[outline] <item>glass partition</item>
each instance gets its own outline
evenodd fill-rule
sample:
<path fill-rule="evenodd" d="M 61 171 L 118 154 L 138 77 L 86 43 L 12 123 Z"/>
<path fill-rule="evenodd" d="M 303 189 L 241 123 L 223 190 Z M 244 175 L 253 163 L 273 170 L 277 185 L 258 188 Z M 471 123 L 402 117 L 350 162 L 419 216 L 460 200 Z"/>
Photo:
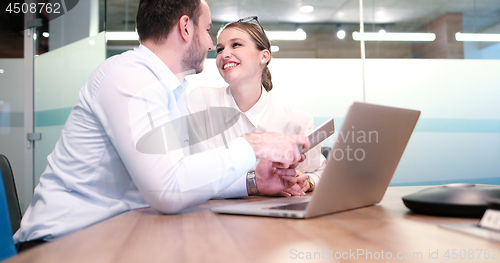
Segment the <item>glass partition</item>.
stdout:
<path fill-rule="evenodd" d="M 369 59 L 366 63 L 366 102 L 390 106 L 416 109 L 422 112 L 419 120 L 391 184 L 396 185 L 439 184 L 458 182 L 500 184 L 500 114 L 497 103 L 500 99 L 500 75 L 495 72 L 500 66 L 500 60 L 462 60 Z M 348 107 L 354 101 L 363 101 L 363 87 L 360 75 L 361 63 L 359 59 L 272 59 L 270 67 L 273 78 L 273 89 L 270 94 L 313 115 L 316 125 L 333 116 L 338 130 Z M 206 59 L 204 71 L 200 74 L 188 76 L 190 87 L 188 91 L 201 86 L 226 87 L 227 85 L 218 73 L 214 59 Z M 336 138 L 332 137 L 322 144 L 330 147 Z"/>
<path fill-rule="evenodd" d="M 108 32 L 135 32 L 135 22 L 139 1 L 140 0 L 106 0 L 106 30 Z M 107 57 L 115 55 L 139 46 L 139 40 L 108 40 L 106 45 L 107 53 Z"/>
<path fill-rule="evenodd" d="M 76 104 L 78 97 L 78 92 L 85 83 L 87 79 L 97 66 L 105 60 L 105 32 L 99 33 L 105 25 L 105 13 L 100 10 L 106 10 L 106 0 L 90 0 L 86 1 L 67 1 L 59 14 L 43 12 L 39 13 L 33 22 L 36 26 L 33 38 L 35 42 L 34 73 L 34 131 L 41 134 L 41 140 L 34 142 L 34 186 L 38 184 L 39 177 L 47 166 L 47 157 L 52 151 L 60 135 L 61 130 L 72 108 Z"/>
<path fill-rule="evenodd" d="M 25 200 L 24 189 L 24 160 L 24 150 L 26 139 L 24 132 L 24 83 L 23 79 L 24 67 L 23 59 L 0 59 L 0 154 L 4 154 L 10 161 L 16 181 L 18 195 L 21 207 L 25 207 L 24 205 L 31 200 Z"/>
<path fill-rule="evenodd" d="M 392 181 L 393 185 L 422 184 L 437 184 L 459 182 L 500 184 L 500 122 L 500 111 L 498 105 L 500 98 L 500 76 L 497 72 L 500 65 L 500 60 L 458 60 L 454 59 L 442 60 L 400 59 L 368 59 L 366 63 L 366 102 L 392 106 L 416 109 L 421 110 L 421 116 Z"/>
<path fill-rule="evenodd" d="M 105 33 L 102 32 L 97 35 L 89 37 L 41 55 L 35 58 L 35 132 L 42 134 L 42 139 L 36 142 L 35 149 L 35 186 L 47 163 L 47 157 L 53 150 L 56 142 L 59 138 L 61 131 L 72 108 L 78 102 L 78 93 L 97 66 L 105 60 Z"/>
<path fill-rule="evenodd" d="M 366 60 L 361 59 L 360 47 L 361 41 L 355 40 L 353 33 L 361 33 L 358 1 L 328 1 L 329 5 L 343 2 L 331 14 L 331 20 L 319 26 L 313 23 L 272 23 L 264 19 L 267 13 L 261 9 L 263 27 L 270 29 L 295 30 L 298 26 L 307 33 L 307 39 L 302 41 L 272 41 L 280 47 L 270 65 L 274 87 L 271 94 L 312 114 L 318 124 L 328 117 L 334 117 L 336 127 L 340 128 L 345 112 L 352 101 L 365 101 L 371 103 L 422 110 L 422 114 L 390 185 L 440 184 L 462 182 L 500 184 L 500 113 L 498 109 L 500 77 L 496 72 L 500 66 L 496 49 L 500 40 L 486 42 L 457 40 L 457 35 L 476 37 L 480 34 L 498 34 L 500 26 L 500 2 L 473 0 L 445 1 L 401 0 L 394 1 L 364 0 L 363 5 L 364 36 L 395 36 L 389 33 L 411 33 L 405 37 L 423 36 L 435 38 L 431 41 L 411 40 L 386 41 L 365 39 Z M 193 88 L 200 86 L 227 86 L 219 76 L 213 59 L 206 61 L 204 73 L 189 77 Z M 222 17 L 223 12 L 236 13 L 221 2 L 213 1 L 212 9 L 221 8 L 220 15 L 213 10 L 213 20 Z M 243 4 L 237 10 L 238 17 L 228 17 L 224 22 L 233 21 L 250 14 L 243 10 Z M 335 35 L 342 29 L 345 33 L 342 40 Z M 284 5 L 281 11 L 289 13 L 291 7 Z M 329 140 L 324 146 L 332 146 Z M 323 32 L 317 33 L 314 28 Z"/>
<path fill-rule="evenodd" d="M 489 0 L 432 0 L 362 0 L 363 5 L 366 58 L 415 58 L 438 59 L 500 59 L 500 2 Z M 228 0 L 224 1 L 214 0 L 207 0 L 211 10 L 213 23 L 211 34 L 215 43 L 217 32 L 221 25 L 248 16 L 257 15 L 263 26 L 269 31 L 286 31 L 290 32 L 301 30 L 306 33 L 307 38 L 300 40 L 272 40 L 274 48 L 273 56 L 277 58 L 360 58 L 360 14 L 359 1 L 330 0 L 326 1 L 273 1 L 260 0 L 244 1 Z M 139 0 L 108 0 L 106 7 L 106 30 L 116 32 L 133 32 L 135 28 L 135 17 Z M 136 40 L 108 41 L 108 56 L 114 55 L 135 47 L 139 44 Z M 208 54 L 209 59 L 216 56 L 213 51 Z M 487 42 L 482 37 L 492 37 Z"/>
<path fill-rule="evenodd" d="M 355 1 L 335 0 L 320 0 L 307 2 L 313 8 L 304 8 L 304 1 L 232 0 L 206 0 L 211 9 L 213 26 L 210 32 L 215 44 L 217 32 L 221 25 L 256 14 L 267 31 L 304 32 L 307 38 L 300 40 L 272 40 L 273 58 L 270 67 L 275 87 L 271 94 L 311 113 L 318 123 L 328 117 L 334 117 L 339 128 L 349 104 L 355 100 L 422 110 L 422 115 L 393 180 L 392 185 L 453 182 L 458 181 L 500 183 L 500 165 L 496 160 L 500 159 L 500 120 L 494 103 L 500 99 L 497 88 L 500 84 L 497 72 L 500 55 L 500 40 L 496 39 L 500 33 L 500 0 L 359 0 Z M 97 28 L 109 32 L 133 32 L 135 28 L 135 17 L 139 0 L 98 0 L 100 18 Z M 59 131 L 67 114 L 76 101 L 76 97 L 66 96 L 62 104 L 47 105 L 52 101 L 46 86 L 39 97 L 46 105 L 36 105 L 37 129 Z M 204 73 L 190 77 L 191 89 L 200 86 L 226 86 L 214 65 L 215 52 L 208 53 Z M 131 49 L 139 45 L 138 40 L 108 40 L 105 45 L 106 57 Z M 48 154 L 58 136 L 53 135 L 40 156 Z M 84 62 L 89 70 L 94 69 L 98 60 L 96 56 L 96 64 Z M 365 57 L 362 57 L 360 36 L 364 41 Z M 51 72 L 45 72 L 45 82 L 50 83 Z M 491 41 L 478 41 L 478 37 L 493 37 Z M 72 96 L 83 84 L 72 87 Z M 37 167 L 38 176 L 44 168 L 41 163 Z M 47 126 L 45 120 L 60 120 Z M 89 74 L 81 74 L 82 82 Z M 36 72 L 47 70 L 40 66 Z"/>

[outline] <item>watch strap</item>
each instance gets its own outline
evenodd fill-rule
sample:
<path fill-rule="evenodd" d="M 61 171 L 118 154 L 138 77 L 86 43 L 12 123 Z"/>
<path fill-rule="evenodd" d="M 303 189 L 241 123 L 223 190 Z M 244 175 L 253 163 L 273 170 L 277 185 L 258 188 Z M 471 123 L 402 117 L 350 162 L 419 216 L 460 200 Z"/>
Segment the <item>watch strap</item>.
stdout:
<path fill-rule="evenodd" d="M 309 175 L 307 180 L 309 184 L 310 188 L 309 187 L 309 191 L 313 191 L 315 187 L 315 183 L 313 178 Z"/>
<path fill-rule="evenodd" d="M 250 171 L 249 173 L 248 171 L 246 178 L 247 182 L 247 186 L 250 192 L 250 195 L 258 195 L 259 193 L 256 183 L 255 177 L 255 173 L 254 171 Z"/>

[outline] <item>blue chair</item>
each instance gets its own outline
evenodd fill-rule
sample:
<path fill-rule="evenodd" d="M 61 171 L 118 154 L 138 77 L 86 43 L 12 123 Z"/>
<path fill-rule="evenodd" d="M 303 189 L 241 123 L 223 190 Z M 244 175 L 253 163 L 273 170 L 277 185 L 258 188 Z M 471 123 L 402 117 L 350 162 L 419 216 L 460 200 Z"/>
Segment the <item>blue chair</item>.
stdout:
<path fill-rule="evenodd" d="M 11 230 L 13 234 L 19 229 L 22 216 L 18 198 L 16 188 L 16 186 L 13 173 L 12 168 L 9 161 L 5 155 L 0 154 L 0 172 L 3 182 L 9 215 L 10 216 Z"/>
<path fill-rule="evenodd" d="M 11 226 L 7 206 L 5 191 L 4 187 L 3 180 L 0 180 L 0 261 L 4 260 L 13 256 L 17 254 L 17 253 L 12 236 Z M 0 174 L 1 176 L 1 171 Z"/>

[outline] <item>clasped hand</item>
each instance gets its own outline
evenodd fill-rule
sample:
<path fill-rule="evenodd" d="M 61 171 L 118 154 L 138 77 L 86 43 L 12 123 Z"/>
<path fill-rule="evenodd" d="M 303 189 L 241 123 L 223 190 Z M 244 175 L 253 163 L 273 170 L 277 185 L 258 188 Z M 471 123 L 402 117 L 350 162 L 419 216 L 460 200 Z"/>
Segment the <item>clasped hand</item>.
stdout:
<path fill-rule="evenodd" d="M 309 189 L 308 176 L 295 169 L 297 164 L 293 165 L 288 168 L 278 168 L 273 162 L 263 159 L 259 159 L 255 172 L 257 185 L 259 193 L 263 195 L 278 195 L 287 197 L 294 196 L 304 196 L 306 191 Z M 305 157 L 303 155 L 301 162 Z"/>
<path fill-rule="evenodd" d="M 299 163 L 305 160 L 305 155 L 300 152 L 298 145 L 302 145 L 303 150 L 309 149 L 310 145 L 309 139 L 303 135 L 299 135 L 276 133 L 257 133 L 252 134 L 247 134 L 243 136 L 248 142 L 254 151 L 258 161 L 255 172 L 255 177 L 257 188 L 260 194 L 267 195 L 280 195 L 284 196 L 299 195 L 304 195 L 308 188 L 307 176 L 303 175 L 295 169 Z"/>

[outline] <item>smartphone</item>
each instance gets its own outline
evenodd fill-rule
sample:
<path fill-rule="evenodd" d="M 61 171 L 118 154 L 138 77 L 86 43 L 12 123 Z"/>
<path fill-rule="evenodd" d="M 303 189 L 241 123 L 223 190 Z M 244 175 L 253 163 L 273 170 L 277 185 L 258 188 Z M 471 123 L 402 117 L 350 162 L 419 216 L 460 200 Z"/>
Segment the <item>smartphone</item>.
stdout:
<path fill-rule="evenodd" d="M 307 135 L 308 138 L 310 142 L 310 148 L 308 149 L 311 149 L 319 144 L 334 133 L 335 131 L 333 118 L 331 118 L 326 121 L 317 127 Z M 305 153 L 309 150 L 305 151 L 302 150 L 303 146 L 299 144 L 299 149 L 301 153 Z"/>

